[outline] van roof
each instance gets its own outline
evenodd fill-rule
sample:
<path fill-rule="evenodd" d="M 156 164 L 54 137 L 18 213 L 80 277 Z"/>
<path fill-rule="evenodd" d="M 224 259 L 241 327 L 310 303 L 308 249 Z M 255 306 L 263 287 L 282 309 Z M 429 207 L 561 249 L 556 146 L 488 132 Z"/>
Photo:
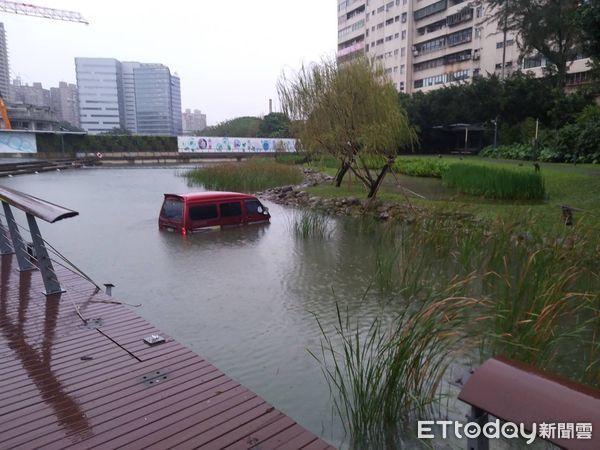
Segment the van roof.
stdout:
<path fill-rule="evenodd" d="M 167 193 L 164 194 L 165 198 L 168 197 L 177 197 L 182 199 L 185 201 L 203 200 L 204 201 L 216 200 L 233 199 L 255 199 L 256 197 L 252 195 L 242 193 L 221 191 L 203 191 L 205 192 L 187 193 L 183 194 Z"/>

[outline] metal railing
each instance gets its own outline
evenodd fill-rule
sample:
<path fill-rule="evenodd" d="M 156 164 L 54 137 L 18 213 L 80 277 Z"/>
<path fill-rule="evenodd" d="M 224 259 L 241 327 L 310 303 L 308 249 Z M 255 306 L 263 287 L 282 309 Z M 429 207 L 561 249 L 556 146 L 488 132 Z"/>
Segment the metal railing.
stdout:
<path fill-rule="evenodd" d="M 39 269 L 41 273 L 45 290 L 44 295 L 50 295 L 65 292 L 59 282 L 37 223 L 36 218 L 51 223 L 78 215 L 78 212 L 63 207 L 24 193 L 0 185 L 0 197 L 7 225 L 7 229 L 0 219 L 0 255 L 15 254 L 17 259 L 20 271 L 27 271 Z M 32 240 L 35 259 L 31 258 L 26 244 L 22 237 L 12 211 L 11 206 L 25 212 Z"/>

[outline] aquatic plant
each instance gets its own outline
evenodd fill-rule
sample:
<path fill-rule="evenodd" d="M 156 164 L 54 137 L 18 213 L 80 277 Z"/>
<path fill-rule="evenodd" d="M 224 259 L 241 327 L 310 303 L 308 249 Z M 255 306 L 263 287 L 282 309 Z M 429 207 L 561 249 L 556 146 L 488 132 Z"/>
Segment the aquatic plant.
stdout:
<path fill-rule="evenodd" d="M 241 162 L 226 162 L 190 170 L 184 174 L 190 185 L 201 185 L 210 190 L 228 190 L 251 193 L 273 187 L 300 183 L 303 178 L 302 171 L 298 168 L 290 165 L 278 163 L 272 160 L 252 158 Z"/>
<path fill-rule="evenodd" d="M 332 230 L 330 221 L 327 216 L 320 212 L 308 209 L 296 210 L 290 217 L 289 222 L 289 228 L 292 230 L 296 237 L 303 238 L 316 238 L 325 239 L 330 237 Z"/>
<path fill-rule="evenodd" d="M 343 315 L 336 302 L 337 322 L 334 333 L 327 332 L 319 321 L 322 336 L 321 355 L 311 354 L 319 362 L 333 395 L 335 409 L 342 419 L 344 427 L 350 438 L 351 448 L 398 448 L 407 425 L 412 419 L 429 417 L 440 395 L 440 383 L 461 336 L 456 326 L 460 310 L 473 303 L 470 299 L 449 297 L 444 299 L 415 303 L 390 321 L 375 318 L 364 333 L 359 319 L 353 319 L 347 311 Z"/>
<path fill-rule="evenodd" d="M 496 167 L 470 163 L 454 163 L 449 165 L 442 175 L 442 180 L 445 186 L 466 194 L 485 197 L 490 199 L 509 200 L 543 200 L 546 196 L 544 180 L 541 174 L 531 169 Z"/>

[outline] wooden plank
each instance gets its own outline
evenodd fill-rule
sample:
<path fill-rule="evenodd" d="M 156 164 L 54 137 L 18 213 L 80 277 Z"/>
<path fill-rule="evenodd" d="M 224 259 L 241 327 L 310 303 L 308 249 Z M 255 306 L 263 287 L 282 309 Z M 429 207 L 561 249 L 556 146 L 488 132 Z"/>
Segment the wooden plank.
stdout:
<path fill-rule="evenodd" d="M 292 449 L 310 445 L 325 449 L 327 444 L 210 364 L 144 320 L 113 298 L 107 296 L 80 276 L 63 267 L 56 267 L 57 276 L 69 293 L 46 298 L 41 292 L 44 288 L 39 272 L 18 273 L 15 256 L 3 256 L 0 269 L 0 376 L 3 380 L 0 396 L 0 447 L 5 448 L 136 448 L 197 447 L 238 449 L 252 447 L 269 449 L 281 446 Z M 142 339 L 150 334 L 161 334 L 168 342 L 157 346 L 148 346 Z M 146 385 L 142 377 L 157 373 L 168 377 L 153 385 Z M 88 324 L 100 318 L 98 328 L 88 327 L 77 313 L 77 308 Z"/>

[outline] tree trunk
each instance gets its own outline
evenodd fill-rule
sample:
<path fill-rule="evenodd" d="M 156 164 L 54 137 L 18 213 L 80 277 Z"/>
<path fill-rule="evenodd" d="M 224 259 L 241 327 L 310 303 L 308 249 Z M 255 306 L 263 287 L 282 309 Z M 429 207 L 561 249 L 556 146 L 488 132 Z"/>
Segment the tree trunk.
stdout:
<path fill-rule="evenodd" d="M 374 198 L 376 195 L 384 178 L 394 161 L 394 159 L 388 159 L 388 160 L 377 177 L 374 183 L 372 184 L 367 198 Z"/>
<path fill-rule="evenodd" d="M 335 181 L 335 185 L 336 187 L 340 187 L 344 177 L 350 167 L 350 163 L 348 163 L 345 159 L 342 165 L 342 166 L 338 171 L 336 175 Z"/>

